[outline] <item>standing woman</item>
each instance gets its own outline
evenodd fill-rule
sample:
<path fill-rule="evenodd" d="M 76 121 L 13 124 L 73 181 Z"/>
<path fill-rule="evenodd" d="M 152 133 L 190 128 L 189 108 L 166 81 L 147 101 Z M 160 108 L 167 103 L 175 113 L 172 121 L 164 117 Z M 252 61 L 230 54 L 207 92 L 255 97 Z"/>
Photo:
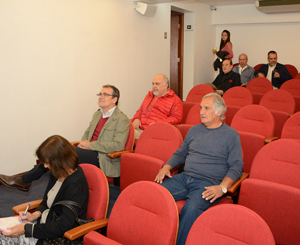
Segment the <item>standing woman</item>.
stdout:
<path fill-rule="evenodd" d="M 88 183 L 82 169 L 78 164 L 78 157 L 72 145 L 67 140 L 60 136 L 54 135 L 45 140 L 36 151 L 36 155 L 42 163 L 44 167 L 50 169 L 50 175 L 48 184 L 42 202 L 34 213 L 28 213 L 24 216 L 24 212 L 20 212 L 19 220 L 24 219 L 23 223 L 7 228 L 8 232 L 0 232 L 0 244 L 4 245 L 9 244 L 9 245 L 20 244 L 25 245 L 42 244 L 45 239 L 62 238 L 65 232 L 77 226 L 76 217 L 74 212 L 65 206 L 55 204 L 60 201 L 70 201 L 77 202 L 81 207 L 74 206 L 74 209 L 79 217 L 85 220 L 89 195 Z M 30 223 L 35 221 L 35 224 Z"/>
<path fill-rule="evenodd" d="M 224 30 L 222 33 L 220 45 L 220 51 L 226 51 L 230 54 L 225 57 L 225 58 L 230 60 L 234 57 L 232 49 L 232 43 L 230 41 L 230 32 L 228 30 Z"/>

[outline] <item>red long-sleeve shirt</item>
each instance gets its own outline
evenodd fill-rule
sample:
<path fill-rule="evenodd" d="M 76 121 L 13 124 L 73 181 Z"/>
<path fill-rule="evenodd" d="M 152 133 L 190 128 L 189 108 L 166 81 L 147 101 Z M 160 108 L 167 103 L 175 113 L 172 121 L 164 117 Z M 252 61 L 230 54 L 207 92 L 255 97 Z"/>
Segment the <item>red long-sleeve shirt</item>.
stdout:
<path fill-rule="evenodd" d="M 144 130 L 148 126 L 152 123 L 157 122 L 166 122 L 172 124 L 177 124 L 181 123 L 182 118 L 183 114 L 183 103 L 179 97 L 175 94 L 173 90 L 169 90 L 168 93 L 157 98 L 156 102 L 152 106 L 150 112 L 147 111 L 148 107 L 155 95 L 153 95 L 153 91 L 149 91 L 139 109 L 134 116 L 132 120 L 139 119 L 141 123 L 140 129 Z"/>

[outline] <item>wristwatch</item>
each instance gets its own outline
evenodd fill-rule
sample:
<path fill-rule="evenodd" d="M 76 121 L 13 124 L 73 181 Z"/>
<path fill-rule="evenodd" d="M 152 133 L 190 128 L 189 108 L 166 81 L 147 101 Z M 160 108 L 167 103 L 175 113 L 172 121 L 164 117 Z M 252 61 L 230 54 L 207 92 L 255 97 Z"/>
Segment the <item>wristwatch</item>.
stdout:
<path fill-rule="evenodd" d="M 219 187 L 220 186 L 223 193 L 224 194 L 228 193 L 227 192 L 227 188 L 226 188 L 222 185 L 220 183 Z"/>

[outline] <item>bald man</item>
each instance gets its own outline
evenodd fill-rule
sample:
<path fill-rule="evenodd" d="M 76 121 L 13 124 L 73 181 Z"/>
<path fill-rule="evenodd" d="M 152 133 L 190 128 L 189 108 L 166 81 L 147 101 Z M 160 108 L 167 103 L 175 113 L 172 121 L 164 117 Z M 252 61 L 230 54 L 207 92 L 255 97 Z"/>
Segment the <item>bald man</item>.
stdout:
<path fill-rule="evenodd" d="M 239 65 L 233 68 L 233 71 L 241 75 L 241 80 L 242 86 L 246 86 L 248 82 L 254 78 L 255 78 L 254 73 L 255 72 L 254 68 L 248 65 L 248 58 L 246 54 L 241 54 L 239 57 Z"/>
<path fill-rule="evenodd" d="M 142 104 L 134 116 L 132 120 L 133 124 L 135 128 L 135 133 L 136 139 L 138 139 L 143 130 L 153 123 L 158 122 L 166 122 L 172 124 L 177 124 L 181 123 L 182 118 L 183 114 L 183 103 L 173 90 L 169 89 L 169 80 L 164 74 L 160 74 L 155 76 L 152 82 L 152 91 L 149 91 L 144 100 Z"/>

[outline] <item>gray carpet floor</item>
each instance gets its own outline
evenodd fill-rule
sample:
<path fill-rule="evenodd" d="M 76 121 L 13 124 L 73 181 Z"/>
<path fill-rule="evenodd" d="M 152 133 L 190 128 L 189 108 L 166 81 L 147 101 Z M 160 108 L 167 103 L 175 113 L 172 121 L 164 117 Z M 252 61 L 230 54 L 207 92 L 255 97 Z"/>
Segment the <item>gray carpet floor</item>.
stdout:
<path fill-rule="evenodd" d="M 31 187 L 29 191 L 25 192 L 15 189 L 8 188 L 4 185 L 0 185 L 0 218 L 4 217 L 13 216 L 14 212 L 12 211 L 12 207 L 20 204 L 34 200 L 42 199 L 45 190 L 47 185 L 49 176 L 49 172 L 42 176 L 39 180 L 33 182 Z M 114 204 L 120 193 L 120 189 L 110 185 L 110 196 L 108 212 L 107 218 L 109 216 L 112 208 Z"/>

